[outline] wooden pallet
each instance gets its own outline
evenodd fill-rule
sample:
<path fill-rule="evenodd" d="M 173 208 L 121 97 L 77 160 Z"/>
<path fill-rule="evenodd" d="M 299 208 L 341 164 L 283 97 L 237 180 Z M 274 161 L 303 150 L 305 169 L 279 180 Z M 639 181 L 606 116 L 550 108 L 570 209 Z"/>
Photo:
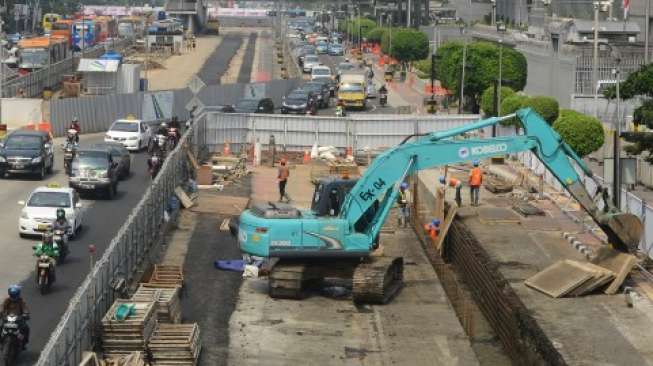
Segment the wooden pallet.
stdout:
<path fill-rule="evenodd" d="M 183 287 L 183 272 L 181 266 L 169 265 L 155 265 L 152 275 L 148 283 L 154 287 Z"/>
<path fill-rule="evenodd" d="M 156 303 L 152 301 L 136 301 L 117 299 L 102 320 L 102 345 L 105 358 L 114 358 L 129 354 L 133 352 L 143 352 L 147 343 L 155 328 L 157 323 L 156 308 Z M 115 319 L 115 311 L 121 304 L 134 304 L 135 313 L 122 321 Z"/>
<path fill-rule="evenodd" d="M 157 318 L 159 323 L 181 323 L 181 307 L 179 295 L 180 291 L 179 287 L 170 288 L 168 287 L 159 287 L 145 286 L 141 284 L 130 300 L 134 301 L 153 301 L 157 303 Z"/>
<path fill-rule="evenodd" d="M 159 324 L 156 329 L 148 344 L 148 348 L 151 353 L 152 359 L 152 365 L 159 366 L 170 366 L 174 365 L 181 366 L 193 366 L 197 364 L 201 349 L 200 330 L 196 322 L 192 324 Z"/>

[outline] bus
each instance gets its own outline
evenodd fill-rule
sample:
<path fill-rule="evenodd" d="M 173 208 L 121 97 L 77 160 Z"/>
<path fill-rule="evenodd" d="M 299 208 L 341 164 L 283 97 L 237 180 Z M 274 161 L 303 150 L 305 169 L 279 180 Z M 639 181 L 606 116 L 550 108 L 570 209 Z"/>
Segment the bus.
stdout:
<path fill-rule="evenodd" d="M 69 51 L 68 41 L 65 37 L 59 36 L 43 36 L 20 40 L 18 44 L 18 66 L 20 74 L 25 74 L 43 68 L 48 67 L 48 65 L 54 64 L 64 60 L 69 56 L 68 49 Z"/>
<path fill-rule="evenodd" d="M 52 25 L 58 21 L 62 18 L 59 14 L 52 13 L 48 13 L 43 16 L 42 25 L 42 27 L 44 31 L 44 33 L 49 34 L 52 29 Z"/>
<path fill-rule="evenodd" d="M 76 52 L 96 45 L 98 41 L 101 30 L 100 24 L 92 20 L 78 20 L 74 22 L 73 27 L 72 37 L 73 41 L 73 48 Z"/>
<path fill-rule="evenodd" d="M 50 33 L 51 36 L 56 36 L 66 38 L 68 42 L 69 47 L 72 47 L 73 43 L 72 34 L 73 25 L 74 21 L 71 19 L 62 19 L 52 24 L 52 29 Z"/>

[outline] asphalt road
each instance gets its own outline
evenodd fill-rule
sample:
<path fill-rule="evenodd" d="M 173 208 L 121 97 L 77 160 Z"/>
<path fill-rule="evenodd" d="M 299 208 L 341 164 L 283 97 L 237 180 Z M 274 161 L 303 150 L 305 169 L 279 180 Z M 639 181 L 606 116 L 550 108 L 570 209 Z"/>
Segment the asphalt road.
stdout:
<path fill-rule="evenodd" d="M 41 351 L 68 305 L 70 300 L 90 269 L 90 260 L 87 247 L 92 244 L 97 248 L 96 258 L 100 258 L 115 234 L 143 194 L 150 183 L 150 179 L 146 169 L 146 153 L 132 153 L 131 176 L 119 183 L 117 197 L 110 201 L 102 198 L 84 197 L 83 202 L 85 213 L 82 230 L 75 240 L 69 243 L 71 252 L 63 265 L 57 267 L 57 281 L 46 296 L 40 295 L 35 282 L 35 259 L 32 255 L 32 247 L 38 239 L 21 239 L 18 234 L 18 220 L 22 207 L 16 203 L 20 200 L 25 200 L 35 188 L 55 182 L 67 187 L 67 177 L 63 171 L 63 161 L 60 149 L 56 150 L 54 175 L 50 175 L 43 181 L 25 176 L 13 176 L 0 182 L 0 200 L 5 204 L 0 214 L 0 229 L 6 235 L 0 236 L 0 247 L 2 251 L 0 258 L 0 290 L 4 291 L 10 284 L 17 283 L 23 287 L 23 295 L 31 311 L 31 339 L 27 351 L 19 356 L 20 365 L 31 365 L 35 363 Z M 96 143 L 101 141 L 103 135 L 81 136 L 81 145 Z"/>
<path fill-rule="evenodd" d="M 219 84 L 221 76 L 225 73 L 229 66 L 231 59 L 236 53 L 240 47 L 243 41 L 243 36 L 226 34 L 220 44 L 207 60 L 198 74 L 201 79 L 208 85 Z"/>

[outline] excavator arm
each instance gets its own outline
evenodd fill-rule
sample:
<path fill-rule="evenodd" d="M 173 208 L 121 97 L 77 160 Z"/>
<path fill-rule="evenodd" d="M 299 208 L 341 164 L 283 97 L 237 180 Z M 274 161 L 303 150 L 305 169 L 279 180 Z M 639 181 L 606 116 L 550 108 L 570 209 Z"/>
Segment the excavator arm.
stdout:
<path fill-rule="evenodd" d="M 608 236 L 608 241 L 621 251 L 635 251 L 642 235 L 642 225 L 640 220 L 632 214 L 620 213 L 606 201 L 606 208 L 601 211 L 587 191 L 571 161 L 577 165 L 589 179 L 593 179 L 593 174 L 583 161 L 537 113 L 527 108 L 507 116 L 490 118 L 455 129 L 425 135 L 412 142 L 406 142 L 387 150 L 374 161 L 352 189 L 343 204 L 340 217 L 346 220 L 351 229 L 377 200 L 381 203 L 366 233 L 371 243 L 376 238 L 396 198 L 399 184 L 412 172 L 458 162 L 480 159 L 503 154 L 532 151 L 565 188 L 579 203 Z M 481 129 L 515 117 L 521 122 L 524 130 L 523 135 L 485 139 L 473 139 L 455 140 L 454 137 L 470 131 Z"/>

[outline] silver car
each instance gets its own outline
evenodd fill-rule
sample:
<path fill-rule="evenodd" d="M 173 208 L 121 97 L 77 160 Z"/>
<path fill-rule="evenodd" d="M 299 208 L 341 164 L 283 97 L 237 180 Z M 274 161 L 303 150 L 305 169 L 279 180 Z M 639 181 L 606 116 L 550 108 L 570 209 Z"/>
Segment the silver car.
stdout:
<path fill-rule="evenodd" d="M 366 85 L 367 98 L 369 99 L 373 99 L 378 97 L 378 92 L 377 88 L 375 84 L 372 80 L 368 80 L 367 87 Z"/>
<path fill-rule="evenodd" d="M 318 66 L 321 64 L 318 56 L 316 55 L 306 55 L 304 59 L 303 68 L 304 73 L 311 73 L 314 66 Z"/>

